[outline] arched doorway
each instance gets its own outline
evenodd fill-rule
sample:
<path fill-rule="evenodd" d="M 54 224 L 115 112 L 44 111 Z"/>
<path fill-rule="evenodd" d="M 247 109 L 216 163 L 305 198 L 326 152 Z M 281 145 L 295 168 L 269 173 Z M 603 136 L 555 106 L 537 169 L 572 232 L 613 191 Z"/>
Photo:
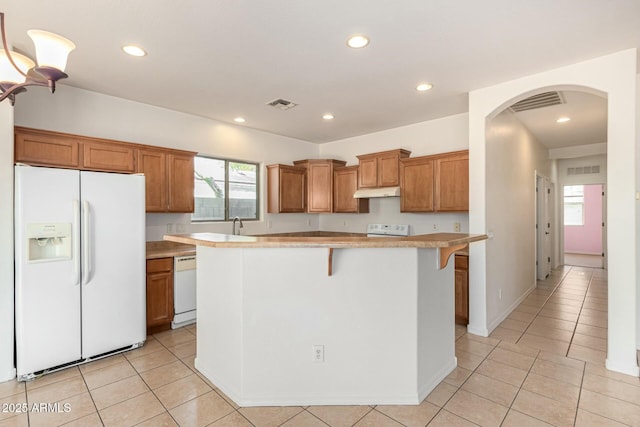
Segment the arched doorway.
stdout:
<path fill-rule="evenodd" d="M 486 194 L 491 180 L 487 160 L 488 153 L 486 138 L 487 122 L 510 105 L 548 88 L 573 89 L 604 94 L 609 98 L 608 108 L 609 126 L 607 139 L 609 146 L 607 164 L 615 166 L 615 172 L 609 167 L 608 184 L 610 190 L 607 201 L 609 216 L 608 240 L 616 244 L 609 246 L 609 306 L 608 331 L 608 346 L 606 368 L 637 376 L 639 372 L 636 351 L 639 340 L 637 335 L 638 325 L 636 265 L 636 205 L 635 198 L 636 180 L 635 147 L 636 95 L 636 50 L 630 50 L 471 92 L 469 114 L 470 148 L 470 232 L 475 233 L 488 233 L 491 239 L 470 249 L 470 267 L 471 275 L 469 332 L 485 336 L 503 320 L 518 300 L 500 302 L 501 278 L 495 274 L 502 263 L 519 260 L 500 259 L 488 256 L 496 251 L 487 249 L 493 245 L 505 253 L 503 245 L 492 231 L 492 225 L 487 206 L 490 201 Z"/>

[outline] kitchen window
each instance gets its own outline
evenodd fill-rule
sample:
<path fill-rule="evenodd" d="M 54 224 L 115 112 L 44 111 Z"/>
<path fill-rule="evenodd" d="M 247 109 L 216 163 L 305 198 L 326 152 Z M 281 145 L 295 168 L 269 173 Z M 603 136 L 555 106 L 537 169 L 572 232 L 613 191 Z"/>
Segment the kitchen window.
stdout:
<path fill-rule="evenodd" d="M 584 225 L 584 185 L 564 186 L 564 225 L 580 226 Z"/>
<path fill-rule="evenodd" d="M 237 216 L 244 220 L 258 220 L 259 192 L 259 179 L 258 175 L 259 165 L 255 163 L 231 160 L 198 155 L 194 159 L 195 179 L 194 191 L 195 207 L 192 217 L 192 222 L 219 221 L 228 221 Z"/>

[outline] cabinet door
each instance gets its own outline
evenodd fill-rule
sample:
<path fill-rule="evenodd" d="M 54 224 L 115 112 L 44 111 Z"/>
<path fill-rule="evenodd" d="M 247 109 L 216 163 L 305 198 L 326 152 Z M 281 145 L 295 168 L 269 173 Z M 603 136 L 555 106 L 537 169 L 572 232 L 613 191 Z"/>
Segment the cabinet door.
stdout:
<path fill-rule="evenodd" d="M 79 166 L 79 143 L 71 138 L 53 134 L 48 135 L 35 132 L 25 132 L 16 129 L 15 136 L 15 162 L 20 162 L 28 164 L 51 166 L 57 166 L 77 169 Z"/>
<path fill-rule="evenodd" d="M 267 213 L 301 213 L 305 212 L 306 180 L 306 168 L 277 164 L 267 166 Z"/>
<path fill-rule="evenodd" d="M 455 320 L 457 324 L 467 325 L 468 321 L 468 271 L 461 269 L 455 269 Z"/>
<path fill-rule="evenodd" d="M 469 168 L 468 153 L 464 153 L 443 157 L 436 160 L 436 211 L 468 211 L 469 207 Z"/>
<path fill-rule="evenodd" d="M 194 158 L 191 156 L 168 154 L 167 157 L 168 179 L 168 212 L 192 213 L 194 210 Z"/>
<path fill-rule="evenodd" d="M 160 151 L 148 150 L 138 150 L 137 161 L 137 172 L 145 174 L 145 200 L 146 212 L 166 212 L 167 208 L 167 186 L 166 163 L 166 154 Z"/>
<path fill-rule="evenodd" d="M 83 157 L 81 169 L 100 171 L 108 171 L 128 173 L 135 173 L 135 163 L 134 148 L 122 145 L 110 144 L 102 142 L 83 142 Z"/>
<path fill-rule="evenodd" d="M 412 159 L 405 159 L 400 162 L 400 184 L 401 188 L 400 205 L 401 212 L 434 212 L 434 190 L 433 186 L 434 166 L 434 160 L 426 158 L 414 158 Z"/>
<path fill-rule="evenodd" d="M 370 157 L 372 158 L 360 159 L 359 162 L 359 180 L 358 184 L 359 188 L 376 188 L 378 185 L 377 171 L 378 167 L 377 157 Z"/>
<path fill-rule="evenodd" d="M 333 199 L 332 195 L 333 191 L 333 165 L 328 161 L 327 163 L 309 164 L 307 171 L 308 201 L 307 211 L 314 213 L 328 213 L 332 212 Z"/>
<path fill-rule="evenodd" d="M 358 188 L 358 166 L 350 166 L 352 167 L 336 168 L 334 171 L 334 176 L 333 211 L 337 213 L 369 213 L 369 199 L 356 199 L 352 197 Z"/>
<path fill-rule="evenodd" d="M 382 155 L 378 157 L 377 164 L 378 171 L 377 172 L 377 183 L 378 187 L 384 187 L 399 186 L 399 155 L 395 153 L 390 154 Z"/>
<path fill-rule="evenodd" d="M 170 323 L 173 319 L 174 314 L 173 293 L 173 258 L 160 258 L 162 259 L 147 260 L 147 286 L 146 299 L 147 305 L 146 309 L 147 319 L 147 327 Z"/>
<path fill-rule="evenodd" d="M 300 168 L 287 168 L 280 170 L 279 179 L 279 212 L 286 213 L 305 212 L 305 178 L 306 174 L 304 169 Z"/>

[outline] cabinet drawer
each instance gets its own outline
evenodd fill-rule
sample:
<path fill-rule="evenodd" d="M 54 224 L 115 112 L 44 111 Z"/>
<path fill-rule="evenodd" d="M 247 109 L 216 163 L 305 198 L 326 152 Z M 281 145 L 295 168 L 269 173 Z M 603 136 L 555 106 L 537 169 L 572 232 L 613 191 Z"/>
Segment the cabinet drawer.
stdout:
<path fill-rule="evenodd" d="M 468 268 L 468 256 L 462 255 L 455 255 L 455 268 L 458 269 L 462 269 L 467 270 Z"/>
<path fill-rule="evenodd" d="M 153 259 L 147 260 L 146 264 L 147 268 L 147 273 L 168 272 L 173 270 L 173 258 L 163 258 Z"/>

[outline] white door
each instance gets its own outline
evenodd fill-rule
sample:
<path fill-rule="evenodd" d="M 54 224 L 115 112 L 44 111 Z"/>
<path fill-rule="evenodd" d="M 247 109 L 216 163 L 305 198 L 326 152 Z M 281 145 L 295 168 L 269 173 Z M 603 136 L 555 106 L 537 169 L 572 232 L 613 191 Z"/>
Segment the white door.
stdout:
<path fill-rule="evenodd" d="M 84 358 L 90 357 L 145 341 L 146 337 L 145 210 L 144 176 L 90 172 L 82 171 L 81 176 L 81 191 L 83 224 L 82 331 L 82 353 Z"/>
<path fill-rule="evenodd" d="M 550 215 L 551 206 L 550 202 L 551 196 L 551 187 L 548 179 L 537 175 L 536 182 L 536 252 L 537 278 L 541 280 L 545 279 L 551 273 L 551 246 L 552 242 L 551 229 L 551 213 Z"/>
<path fill-rule="evenodd" d="M 79 171 L 37 167 L 15 166 L 15 296 L 17 373 L 19 377 L 59 365 L 81 359 L 81 318 L 79 272 L 79 248 L 73 243 L 77 241 L 78 223 L 74 224 L 74 208 L 79 200 Z M 45 236 L 52 227 L 70 229 L 70 236 L 50 239 L 36 236 Z M 68 255 L 64 251 L 57 253 L 62 245 L 70 245 Z"/>

